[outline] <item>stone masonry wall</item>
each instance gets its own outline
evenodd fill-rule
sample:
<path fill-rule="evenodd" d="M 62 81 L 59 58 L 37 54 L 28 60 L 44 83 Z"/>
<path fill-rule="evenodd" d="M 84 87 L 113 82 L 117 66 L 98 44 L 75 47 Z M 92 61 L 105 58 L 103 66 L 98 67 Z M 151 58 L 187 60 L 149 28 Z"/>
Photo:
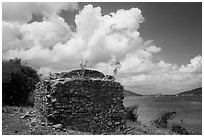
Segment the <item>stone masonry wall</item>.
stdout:
<path fill-rule="evenodd" d="M 64 126 L 69 126 L 75 129 L 82 131 L 86 131 L 98 134 L 99 133 L 104 133 L 113 132 L 124 124 L 125 113 L 123 103 L 123 87 L 120 83 L 112 81 L 105 80 L 92 78 L 87 79 L 67 78 L 60 78 L 56 79 L 52 79 L 46 80 L 38 84 L 35 93 L 35 106 L 44 117 L 46 117 L 48 121 L 54 124 L 61 124 Z"/>

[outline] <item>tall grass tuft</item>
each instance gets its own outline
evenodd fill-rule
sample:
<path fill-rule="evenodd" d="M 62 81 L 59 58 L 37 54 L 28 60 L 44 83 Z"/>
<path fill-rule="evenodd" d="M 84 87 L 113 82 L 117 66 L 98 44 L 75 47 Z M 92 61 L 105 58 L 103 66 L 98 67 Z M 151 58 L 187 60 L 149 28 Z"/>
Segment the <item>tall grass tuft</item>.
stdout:
<path fill-rule="evenodd" d="M 138 112 L 137 114 L 139 105 L 132 105 L 134 106 L 130 106 L 126 108 L 126 119 L 130 120 L 135 122 L 138 121 Z"/>
<path fill-rule="evenodd" d="M 168 120 L 172 119 L 175 114 L 176 116 L 176 112 L 172 111 L 173 112 L 161 112 L 158 117 L 157 119 L 156 117 L 155 121 L 154 119 L 152 124 L 157 127 L 160 128 L 167 128 L 168 124 Z"/>
<path fill-rule="evenodd" d="M 173 124 L 171 127 L 171 131 L 177 133 L 181 135 L 188 135 L 189 134 L 187 130 L 179 124 Z"/>

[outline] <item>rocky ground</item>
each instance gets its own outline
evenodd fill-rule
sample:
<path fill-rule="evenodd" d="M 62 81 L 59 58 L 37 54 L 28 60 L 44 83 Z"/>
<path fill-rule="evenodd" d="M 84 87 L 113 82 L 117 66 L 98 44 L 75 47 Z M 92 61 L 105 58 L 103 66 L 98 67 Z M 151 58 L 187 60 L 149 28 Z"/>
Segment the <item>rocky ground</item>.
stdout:
<path fill-rule="evenodd" d="M 37 123 L 36 125 L 36 116 L 34 108 L 30 107 L 3 107 L 2 110 L 2 134 L 5 135 L 81 135 L 92 134 L 90 133 L 85 133 L 77 131 L 72 130 L 67 128 L 63 128 L 59 127 L 55 128 L 44 123 Z"/>
<path fill-rule="evenodd" d="M 35 112 L 34 108 L 30 107 L 3 107 L 2 110 L 2 134 L 5 135 L 90 135 L 93 133 L 86 133 L 74 130 L 73 131 L 70 126 L 65 128 L 60 125 L 50 125 L 45 122 L 39 122 L 37 114 Z M 133 135 L 143 135 L 147 134 L 152 135 L 170 135 L 175 134 L 172 132 L 167 130 L 155 128 L 154 127 L 142 124 L 143 123 L 127 121 L 126 127 L 127 127 L 124 131 L 117 130 L 113 133 L 109 133 L 109 134 L 118 135 L 122 135 L 126 134 Z"/>

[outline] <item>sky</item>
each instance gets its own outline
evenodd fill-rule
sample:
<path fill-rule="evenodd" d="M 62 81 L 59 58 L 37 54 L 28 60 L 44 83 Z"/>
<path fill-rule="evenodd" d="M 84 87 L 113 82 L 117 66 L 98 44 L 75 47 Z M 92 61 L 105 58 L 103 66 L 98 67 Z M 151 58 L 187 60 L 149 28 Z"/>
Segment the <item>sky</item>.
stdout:
<path fill-rule="evenodd" d="M 202 86 L 202 3 L 176 3 L 138 2 L 134 3 L 130 2 L 125 3 L 119 2 L 105 3 L 107 2 L 87 3 L 6 3 L 4 2 L 2 6 L 2 59 L 7 60 L 15 58 L 20 58 L 34 68 L 45 77 L 52 72 L 67 71 L 77 69 L 82 60 L 88 60 L 87 68 L 92 69 L 96 69 L 106 74 L 112 75 L 114 69 L 113 62 L 119 61 L 121 65 L 115 80 L 119 82 L 128 90 L 142 94 L 155 94 L 159 93 L 166 94 L 174 94 L 182 91 L 196 88 Z"/>

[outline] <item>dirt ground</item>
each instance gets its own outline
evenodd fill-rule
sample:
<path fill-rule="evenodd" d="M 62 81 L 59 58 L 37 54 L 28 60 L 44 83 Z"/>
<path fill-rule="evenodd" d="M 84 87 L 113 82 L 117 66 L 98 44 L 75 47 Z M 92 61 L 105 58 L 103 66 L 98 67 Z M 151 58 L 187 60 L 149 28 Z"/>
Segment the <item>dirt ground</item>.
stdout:
<path fill-rule="evenodd" d="M 57 130 L 47 126 L 38 124 L 40 125 L 31 126 L 31 120 L 34 119 L 35 115 L 31 116 L 33 115 L 23 118 L 22 117 L 28 112 L 34 112 L 35 110 L 31 107 L 3 107 L 2 110 L 2 135 L 82 135 L 91 134 L 89 133 L 85 133 L 68 129 L 63 129 Z"/>
<path fill-rule="evenodd" d="M 5 135 L 16 135 L 20 134 L 21 135 L 26 134 L 30 134 L 30 130 L 28 126 L 26 126 L 27 120 L 28 119 L 21 119 L 21 116 L 25 115 L 24 114 L 24 110 L 16 107 L 3 107 L 2 110 L 2 134 Z"/>
<path fill-rule="evenodd" d="M 2 135 L 90 135 L 93 133 L 86 133 L 74 130 L 72 130 L 69 128 L 54 129 L 52 126 L 47 125 L 44 123 L 40 122 L 36 122 L 36 114 L 34 108 L 30 107 L 14 107 L 6 106 L 2 108 Z M 125 133 L 125 134 L 132 135 L 174 135 L 176 134 L 168 130 L 161 129 L 155 128 L 150 125 L 145 125 L 139 122 L 140 123 L 130 122 L 132 121 L 127 121 L 126 123 L 127 129 Z M 110 134 L 113 135 L 124 135 L 124 132 L 119 131 L 115 131 L 117 132 Z M 30 112 L 29 116 L 24 117 L 26 113 L 27 113 Z"/>

